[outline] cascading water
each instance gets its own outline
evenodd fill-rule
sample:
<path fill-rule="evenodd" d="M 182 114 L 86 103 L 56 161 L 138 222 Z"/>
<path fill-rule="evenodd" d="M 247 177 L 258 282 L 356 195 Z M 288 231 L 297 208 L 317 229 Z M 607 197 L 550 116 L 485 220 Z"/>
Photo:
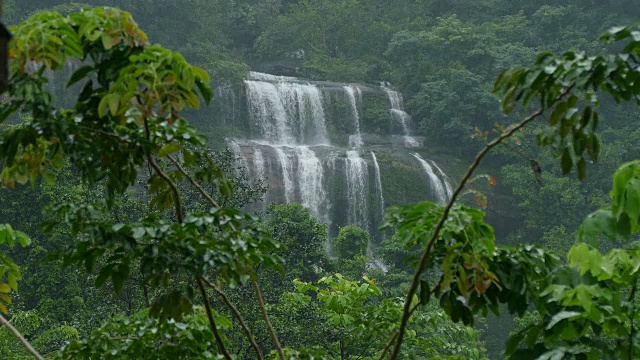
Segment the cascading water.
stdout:
<path fill-rule="evenodd" d="M 445 188 L 447 199 L 451 198 L 453 194 L 453 190 L 451 185 L 449 181 L 449 178 L 434 161 L 430 160 L 431 164 L 435 167 L 439 174 Z"/>
<path fill-rule="evenodd" d="M 326 214 L 322 211 L 322 207 L 327 197 L 325 189 L 323 185 L 323 168 L 319 159 L 312 150 L 305 146 L 295 147 L 298 155 L 298 178 L 300 189 L 301 203 L 310 210 L 311 214 L 320 220 L 327 221 Z"/>
<path fill-rule="evenodd" d="M 356 99 L 356 90 L 358 93 L 358 97 L 361 99 L 362 94 L 360 89 L 356 86 L 349 85 L 343 87 L 346 93 L 350 103 L 353 115 L 355 134 L 349 137 L 349 146 L 352 147 L 358 148 L 363 145 L 362 136 L 360 130 L 360 119 L 358 107 L 358 103 Z"/>
<path fill-rule="evenodd" d="M 410 131 L 408 125 L 408 123 L 411 119 L 410 115 L 404 111 L 403 98 L 401 93 L 390 89 L 383 82 L 383 88 L 386 93 L 391 107 L 390 111 L 396 120 L 399 121 L 403 129 L 405 146 L 410 147 L 419 147 L 420 145 L 419 141 L 415 138 L 410 135 Z"/>
<path fill-rule="evenodd" d="M 370 232 L 374 245 L 383 238 L 376 229 L 383 219 L 386 198 L 383 193 L 383 182 L 394 163 L 403 163 L 405 167 L 418 168 L 405 149 L 397 147 L 391 135 L 363 133 L 363 129 L 373 129 L 367 117 L 367 103 L 373 101 L 388 102 L 390 113 L 401 123 L 405 138 L 404 147 L 420 145 L 410 134 L 408 126 L 411 117 L 404 111 L 401 94 L 389 89 L 388 84 L 378 87 L 362 84 L 341 84 L 326 82 L 312 82 L 294 78 L 251 72 L 244 84 L 244 91 L 221 90 L 221 101 L 232 101 L 240 104 L 232 113 L 224 112 L 230 117 L 233 113 L 233 119 L 222 119 L 226 126 L 237 126 L 238 132 L 245 134 L 227 142 L 252 177 L 266 180 L 267 191 L 263 201 L 278 203 L 299 202 L 309 209 L 311 214 L 329 225 L 330 236 L 335 236 L 343 225 L 355 224 Z M 429 167 L 428 179 L 431 184 L 424 184 L 426 192 L 430 185 L 438 202 L 450 196 L 450 186 L 441 180 L 447 177 L 436 165 L 432 166 L 416 154 L 423 168 Z M 393 160 L 380 165 L 376 154 L 384 152 Z M 372 267 L 383 268 L 381 264 L 372 258 Z M 340 145 L 330 145 L 330 138 Z"/>
<path fill-rule="evenodd" d="M 372 150 L 371 153 L 375 171 L 376 187 L 378 190 L 379 197 L 378 198 L 379 206 L 381 215 L 380 217 L 380 221 L 384 220 L 384 213 L 385 209 L 383 192 L 381 178 L 380 170 L 375 153 Z"/>
<path fill-rule="evenodd" d="M 275 84 L 257 81 L 245 80 L 247 95 L 247 99 L 252 118 L 256 121 L 265 140 L 270 140 L 280 144 L 291 144 L 295 143 L 290 127 L 288 125 L 288 117 L 278 90 Z"/>
<path fill-rule="evenodd" d="M 329 144 L 323 105 L 322 92 L 314 85 L 292 82 L 286 82 L 280 78 L 275 82 L 266 81 L 270 76 L 259 76 L 252 72 L 253 77 L 263 80 L 245 80 L 248 105 L 251 117 L 255 120 L 257 126 L 264 140 L 284 145 L 305 144 Z"/>
<path fill-rule="evenodd" d="M 282 176 L 284 192 L 285 200 L 288 203 L 293 202 L 294 198 L 294 181 L 292 177 L 293 170 L 292 167 L 292 163 L 290 160 L 289 156 L 282 147 L 274 147 L 279 160 L 282 171 Z"/>
<path fill-rule="evenodd" d="M 450 185 L 445 186 L 445 184 L 434 172 L 432 166 L 417 153 L 411 154 L 419 161 L 423 168 L 430 181 L 433 191 L 434 191 L 438 201 L 442 204 L 447 203 L 449 194 L 446 187 Z"/>
<path fill-rule="evenodd" d="M 348 208 L 348 220 L 350 224 L 356 224 L 365 230 L 370 231 L 370 226 L 368 218 L 368 212 L 369 208 L 368 199 L 368 167 L 366 161 L 361 158 L 357 150 L 347 150 L 346 166 L 347 186 Z"/>
<path fill-rule="evenodd" d="M 294 82 L 299 80 L 296 77 L 280 76 L 270 74 L 262 73 L 253 71 L 249 71 L 249 79 L 260 81 L 281 82 Z"/>
<path fill-rule="evenodd" d="M 249 170 L 249 166 L 247 161 L 240 146 L 237 142 L 233 141 L 229 141 L 228 143 L 230 149 L 233 153 L 236 158 L 240 161 L 240 166 L 245 169 Z"/>
<path fill-rule="evenodd" d="M 258 147 L 254 147 L 253 158 L 253 168 L 255 169 L 254 176 L 255 177 L 259 179 L 263 179 L 266 175 L 267 173 L 265 164 L 265 160 L 262 152 L 260 148 Z"/>

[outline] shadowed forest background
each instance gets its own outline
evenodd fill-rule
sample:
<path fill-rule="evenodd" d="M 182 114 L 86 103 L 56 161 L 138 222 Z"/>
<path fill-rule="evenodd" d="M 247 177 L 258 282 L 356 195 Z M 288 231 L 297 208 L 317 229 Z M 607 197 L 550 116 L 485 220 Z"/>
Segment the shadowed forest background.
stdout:
<path fill-rule="evenodd" d="M 613 27 L 640 24 L 640 6 L 632 0 L 591 1 L 295 0 L 86 1 L 4 0 L 3 23 L 15 26 L 41 11 L 56 11 L 66 16 L 88 7 L 115 7 L 129 12 L 151 43 L 182 54 L 188 63 L 207 71 L 214 94 L 209 105 L 181 113 L 206 139 L 188 146 L 210 148 L 194 164 L 194 173 L 211 182 L 205 190 L 219 207 L 252 212 L 260 218 L 230 217 L 251 224 L 249 233 L 268 237 L 265 253 L 251 259 L 251 274 L 209 271 L 212 279 L 219 275 L 225 280 L 209 284 L 213 311 L 224 342 L 237 359 L 253 359 L 255 344 L 270 358 L 277 358 L 272 330 L 294 358 L 376 359 L 396 329 L 415 267 L 430 232 L 414 232 L 413 247 L 400 223 L 412 215 L 397 208 L 387 211 L 388 226 L 381 230 L 384 209 L 427 200 L 444 205 L 475 155 L 488 141 L 528 114 L 525 107 L 505 115 L 493 83 L 505 68 L 534 65 L 539 52 L 563 53 L 568 50 L 593 54 L 623 50 L 623 45 L 603 43 L 598 36 Z M 145 261 L 110 262 L 111 248 L 93 256 L 101 273 L 67 249 L 91 237 L 88 227 L 58 226 L 79 214 L 54 205 L 70 202 L 104 204 L 106 209 L 91 221 L 116 224 L 141 221 L 130 229 L 136 241 L 156 236 L 151 222 L 172 220 L 175 215 L 161 205 L 172 201 L 156 197 L 152 164 L 138 165 L 140 176 L 116 197 L 105 177 L 86 182 L 87 171 L 60 157 L 57 169 L 39 179 L 20 178 L 14 188 L 0 188 L 0 220 L 32 238 L 29 247 L 13 247 L 7 253 L 20 267 L 19 291 L 12 292 L 6 316 L 45 358 L 152 358 L 216 358 L 214 342 L 194 284 L 201 279 L 187 269 L 169 270 L 155 277 L 144 275 Z M 495 236 L 495 243 L 503 246 L 540 245 L 543 262 L 553 263 L 573 249 L 584 218 L 611 202 L 612 175 L 621 164 L 640 158 L 638 107 L 603 96 L 599 101 L 598 160 L 579 163 L 575 153 L 569 166 L 589 173 L 582 182 L 566 174 L 563 154 L 541 148 L 545 123 L 533 123 L 487 156 L 459 202 L 470 209 L 460 221 L 482 221 L 482 210 L 493 230 L 473 226 L 477 238 Z M 412 314 L 400 359 L 503 359 L 509 337 L 542 319 L 536 308 L 515 297 L 500 304 L 501 316 L 460 313 L 435 298 Z M 303 105 L 313 114 L 319 108 L 326 123 L 322 140 L 314 122 L 291 135 L 291 148 L 283 148 L 255 129 L 260 105 L 272 98 L 251 98 L 271 86 L 297 93 L 299 119 L 305 120 Z M 77 85 L 65 87 L 70 75 L 84 65 L 70 60 L 56 73 L 46 73 L 56 106 L 73 108 L 82 89 Z M 211 207 L 190 184 L 187 176 L 174 174 L 185 212 L 204 213 Z M 0 329 L 0 359 L 30 358 L 5 327 Z M 0 128 L 6 134 L 34 119 L 27 111 L 14 114 Z M 590 244 L 604 253 L 632 242 L 599 236 Z M 226 308 L 228 301 L 233 302 L 253 332 L 256 344 L 244 337 L 236 314 Z M 425 284 L 437 285 L 444 271 L 437 265 L 424 273 Z M 543 316 L 549 328 L 578 314 L 561 312 L 559 317 Z M 614 290 L 615 295 L 636 303 L 635 282 L 631 290 Z M 580 335 L 615 346 L 617 340 L 586 331 Z M 618 325 L 634 335 L 634 313 Z M 568 342 L 579 334 L 577 325 L 558 336 Z M 263 299 L 256 298 L 250 277 L 260 280 Z M 216 179 L 223 171 L 233 190 L 232 195 Z M 163 146 L 158 157 L 169 157 L 179 149 Z M 365 178 L 361 190 L 353 190 L 351 177 Z M 533 158 L 543 171 L 539 182 L 530 164 Z M 100 112 L 114 116 L 118 110 L 106 104 Z M 208 172 L 205 158 L 214 160 L 217 170 Z M 281 256 L 283 272 L 269 265 Z M 565 349 L 564 358 L 587 358 Z M 316 161 L 320 173 L 306 177 Z M 264 321 L 263 309 L 268 310 L 272 326 Z M 626 234 L 637 241 L 633 224 Z M 440 212 L 424 204 L 423 212 Z M 312 102 L 318 90 L 321 105 Z M 161 347 L 164 355 L 149 355 Z M 511 354 L 522 337 L 507 352 Z"/>

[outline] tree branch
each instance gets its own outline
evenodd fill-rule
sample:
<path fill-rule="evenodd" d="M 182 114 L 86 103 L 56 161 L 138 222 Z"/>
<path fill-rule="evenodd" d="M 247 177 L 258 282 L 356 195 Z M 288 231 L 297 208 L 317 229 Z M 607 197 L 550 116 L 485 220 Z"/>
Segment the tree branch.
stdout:
<path fill-rule="evenodd" d="M 262 360 L 263 356 L 259 347 L 251 331 L 246 324 L 240 312 L 234 305 L 227 296 L 220 288 L 205 277 L 204 276 L 203 280 L 208 286 L 212 288 L 220 295 L 227 306 L 234 314 L 238 320 L 239 323 L 249 340 L 256 353 L 258 359 Z"/>
<path fill-rule="evenodd" d="M 409 290 L 405 301 L 403 313 L 397 335 L 397 339 L 391 355 L 390 360 L 396 360 L 399 354 L 402 344 L 404 335 L 408 321 L 411 315 L 411 301 L 417 290 L 420 282 L 420 277 L 426 266 L 431 251 L 453 206 L 461 192 L 466 185 L 475 170 L 488 152 L 528 124 L 542 115 L 546 108 L 541 108 L 528 116 L 500 136 L 489 143 L 479 152 L 456 188 L 444 209 L 443 213 L 435 228 L 426 248 L 421 257 L 417 267 Z M 568 87 L 561 93 L 557 97 L 549 107 L 556 103 L 572 90 L 573 87 Z M 387 349 L 381 354 L 384 355 Z"/>
<path fill-rule="evenodd" d="M 379 360 L 383 360 L 386 354 L 390 348 L 393 344 L 398 335 L 398 332 L 395 332 L 391 339 L 389 340 L 383 349 L 383 350 L 379 358 Z"/>
<path fill-rule="evenodd" d="M 262 315 L 272 339 L 276 347 L 280 360 L 285 360 L 284 354 L 281 346 L 277 336 L 273 328 L 265 307 L 264 301 L 259 286 L 257 282 L 256 275 L 252 274 L 251 278 L 252 282 L 259 304 Z"/>
<path fill-rule="evenodd" d="M 179 190 L 174 182 L 162 170 L 150 154 L 151 153 L 147 152 L 147 159 L 149 163 L 156 173 L 159 176 L 168 184 L 172 191 L 174 195 L 175 207 L 176 215 L 178 222 L 182 224 L 184 218 L 180 196 Z M 150 134 L 148 120 L 146 117 L 143 117 L 145 132 L 148 141 L 149 140 Z"/>
<path fill-rule="evenodd" d="M 195 180 L 178 161 L 169 155 L 168 154 L 168 158 L 189 181 L 212 205 L 218 208 L 222 207 L 205 191 L 205 189 L 199 183 L 195 181 Z"/>
<path fill-rule="evenodd" d="M 209 319 L 210 327 L 214 335 L 219 351 L 221 351 L 227 360 L 232 360 L 231 356 L 227 349 L 219 332 L 212 313 L 210 302 L 203 283 L 202 277 L 198 275 L 196 278 L 200 292 L 203 299 L 204 304 L 208 319 Z"/>
<path fill-rule="evenodd" d="M 19 340 L 31 355 L 36 359 L 41 360 L 45 360 L 31 345 L 20 333 L 17 329 L 15 329 L 0 313 L 0 325 L 6 326 L 9 331 Z"/>

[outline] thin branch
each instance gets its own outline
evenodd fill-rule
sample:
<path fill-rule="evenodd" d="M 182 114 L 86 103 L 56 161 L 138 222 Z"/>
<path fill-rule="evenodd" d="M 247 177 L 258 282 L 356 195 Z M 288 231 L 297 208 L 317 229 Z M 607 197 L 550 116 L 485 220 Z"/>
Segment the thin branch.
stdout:
<path fill-rule="evenodd" d="M 502 144 L 520 156 L 527 161 L 530 161 L 531 159 L 523 153 L 520 150 L 513 147 L 507 143 L 506 142 Z"/>
<path fill-rule="evenodd" d="M 264 301 L 255 275 L 254 273 L 251 277 L 252 282 L 259 304 L 262 315 L 272 339 L 276 347 L 280 360 L 285 360 L 284 354 L 281 346 L 277 336 L 273 328 L 265 307 Z"/>
<path fill-rule="evenodd" d="M 178 169 L 189 181 L 214 207 L 220 208 L 220 206 L 205 190 L 201 185 L 197 182 L 193 178 L 176 159 L 169 155 L 167 156 L 170 160 Z"/>
<path fill-rule="evenodd" d="M 209 299 L 204 286 L 203 281 L 201 276 L 197 276 L 196 278 L 198 285 L 205 307 L 206 312 L 209 320 L 210 326 L 215 338 L 218 348 L 222 353 L 227 360 L 232 360 L 232 357 L 228 351 L 218 330 L 212 312 Z"/>
<path fill-rule="evenodd" d="M 150 154 L 147 151 L 147 159 L 149 163 L 152 167 L 158 176 L 159 176 L 168 184 L 172 191 L 174 195 L 175 206 L 176 216 L 179 223 L 183 224 L 183 214 L 181 200 L 179 191 L 175 183 L 162 170 Z M 146 117 L 143 118 L 144 123 L 145 133 L 148 141 L 150 136 L 148 121 Z"/>
<path fill-rule="evenodd" d="M 395 332 L 393 336 L 388 342 L 383 349 L 383 350 L 379 358 L 379 360 L 383 360 L 386 354 L 395 341 L 398 335 L 398 332 Z"/>
<path fill-rule="evenodd" d="M 208 286 L 212 288 L 220 295 L 227 306 L 234 314 L 238 320 L 239 323 L 249 340 L 256 353 L 258 359 L 262 360 L 263 356 L 259 347 L 249 328 L 246 324 L 239 310 L 234 305 L 227 296 L 220 288 L 205 277 L 204 276 L 203 280 Z"/>
<path fill-rule="evenodd" d="M 488 152 L 531 122 L 541 116 L 545 109 L 544 107 L 532 113 L 506 132 L 486 145 L 477 155 L 458 185 L 444 209 L 443 213 L 435 228 L 426 248 L 421 257 L 417 267 L 409 290 L 406 298 L 402 317 L 397 335 L 397 339 L 391 355 L 390 360 L 396 360 L 399 354 L 402 344 L 404 335 L 409 318 L 411 315 L 411 301 L 416 292 L 420 282 L 420 277 L 426 266 L 431 251 L 453 206 L 461 192 L 482 160 Z M 549 107 L 561 99 L 572 90 L 572 87 L 568 87 L 560 94 Z"/>
<path fill-rule="evenodd" d="M 23 345 L 32 356 L 36 359 L 41 360 L 45 360 L 31 345 L 20 333 L 17 329 L 16 329 L 0 314 L 0 325 L 4 325 Z"/>

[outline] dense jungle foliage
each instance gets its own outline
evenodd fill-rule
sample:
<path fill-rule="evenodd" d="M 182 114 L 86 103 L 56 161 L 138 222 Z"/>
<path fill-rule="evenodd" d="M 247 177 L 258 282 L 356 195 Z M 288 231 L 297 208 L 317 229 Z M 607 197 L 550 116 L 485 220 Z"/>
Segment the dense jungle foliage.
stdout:
<path fill-rule="evenodd" d="M 125 359 L 500 359 L 634 359 L 640 356 L 639 306 L 640 249 L 636 243 L 640 229 L 640 127 L 637 122 L 640 82 L 640 9 L 632 0 L 591 1 L 295 0 L 85 1 L 5 0 L 3 19 L 15 34 L 10 46 L 11 88 L 0 104 L 0 325 L 0 358 Z M 403 92 L 421 135 L 433 135 L 433 147 L 477 166 L 474 155 L 481 150 L 479 173 L 489 173 L 488 203 L 458 196 L 473 176 L 458 179 L 459 190 L 447 206 L 426 202 L 387 209 L 386 235 L 376 255 L 389 267 L 387 272 L 367 267 L 369 234 L 353 224 L 329 240 L 326 227 L 300 204 L 272 205 L 259 217 L 242 210 L 264 192 L 264 186 L 250 182 L 229 151 L 211 151 L 204 136 L 188 120 L 216 116 L 208 111 L 213 86 L 241 83 L 249 69 L 313 79 L 370 83 L 388 81 Z M 84 64 L 66 80 L 79 90 L 49 94 L 46 84 L 49 71 L 61 71 L 69 59 Z M 531 167 L 531 158 L 542 170 L 539 183 Z"/>

